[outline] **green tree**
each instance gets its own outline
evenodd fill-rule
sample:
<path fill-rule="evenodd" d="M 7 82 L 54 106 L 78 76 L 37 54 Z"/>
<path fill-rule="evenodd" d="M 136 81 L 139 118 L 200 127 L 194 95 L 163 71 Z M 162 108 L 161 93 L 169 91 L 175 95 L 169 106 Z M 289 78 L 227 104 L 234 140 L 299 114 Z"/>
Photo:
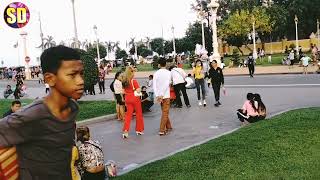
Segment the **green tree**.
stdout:
<path fill-rule="evenodd" d="M 159 54 L 164 54 L 164 46 L 165 40 L 162 38 L 154 38 L 156 39 L 152 39 L 150 43 L 152 51 L 157 52 Z"/>
<path fill-rule="evenodd" d="M 98 57 L 97 55 L 97 51 L 96 44 L 94 44 L 94 45 L 87 50 L 87 51 L 90 55 L 94 57 Z M 101 44 L 99 44 L 99 50 L 100 58 L 102 58 L 106 57 L 107 53 L 106 48 Z"/>
<path fill-rule="evenodd" d="M 116 59 L 127 59 L 128 55 L 126 51 L 121 49 L 117 49 L 116 52 L 115 56 L 116 54 Z"/>
<path fill-rule="evenodd" d="M 272 23 L 269 16 L 264 8 L 257 7 L 256 9 L 255 7 L 251 13 L 249 10 L 245 10 L 237 11 L 229 16 L 223 23 L 218 30 L 219 33 L 222 38 L 226 40 L 229 44 L 238 47 L 239 51 L 243 54 L 243 53 L 240 48 L 243 45 L 248 43 L 248 36 L 252 31 L 252 23 L 255 22 L 255 26 L 256 32 L 260 34 L 260 35 L 264 35 L 270 33 L 272 29 Z"/>
<path fill-rule="evenodd" d="M 82 60 L 84 67 L 84 78 L 85 86 L 86 90 L 90 85 L 95 85 L 98 81 L 98 67 L 94 59 L 94 56 L 91 54 L 81 49 L 77 49 L 77 50 L 80 54 L 80 59 Z"/>
<path fill-rule="evenodd" d="M 146 57 L 153 54 L 153 52 L 144 45 L 142 44 L 137 47 L 137 51 L 138 55 L 139 55 L 145 58 Z"/>

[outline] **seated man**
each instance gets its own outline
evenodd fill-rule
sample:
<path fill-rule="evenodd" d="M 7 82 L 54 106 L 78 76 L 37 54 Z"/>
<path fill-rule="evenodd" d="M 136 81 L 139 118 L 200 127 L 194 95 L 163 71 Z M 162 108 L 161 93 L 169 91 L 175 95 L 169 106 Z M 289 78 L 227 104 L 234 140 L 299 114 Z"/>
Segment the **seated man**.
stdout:
<path fill-rule="evenodd" d="M 146 86 L 143 86 L 141 89 L 142 94 L 141 101 L 142 108 L 143 112 L 151 112 L 150 108 L 154 105 L 154 103 L 149 97 L 148 93 L 146 92 L 147 90 Z"/>
<path fill-rule="evenodd" d="M 7 85 L 7 87 L 5 91 L 4 92 L 4 98 L 7 99 L 12 93 L 13 95 L 13 90 L 11 89 L 11 85 Z"/>
<path fill-rule="evenodd" d="M 185 87 L 188 89 L 194 89 L 196 87 L 193 79 L 192 78 L 191 74 L 187 74 L 189 75 L 185 78 L 186 83 Z"/>
<path fill-rule="evenodd" d="M 4 114 L 3 113 L 3 118 L 12 114 L 13 113 L 14 113 L 20 109 L 21 107 L 21 102 L 17 100 L 16 100 L 11 103 L 11 107 L 9 111 Z"/>

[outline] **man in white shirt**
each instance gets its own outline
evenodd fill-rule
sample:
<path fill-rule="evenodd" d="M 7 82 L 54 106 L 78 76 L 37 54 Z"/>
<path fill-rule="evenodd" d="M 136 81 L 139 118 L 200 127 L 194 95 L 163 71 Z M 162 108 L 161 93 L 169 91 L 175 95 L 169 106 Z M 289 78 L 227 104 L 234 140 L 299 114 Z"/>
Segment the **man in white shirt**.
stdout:
<path fill-rule="evenodd" d="M 195 84 L 193 78 L 192 80 L 192 76 L 193 75 L 189 74 L 188 75 L 185 79 L 185 80 L 187 84 L 185 85 L 186 89 L 194 89 L 195 88 Z"/>
<path fill-rule="evenodd" d="M 161 136 L 166 135 L 170 130 L 171 132 L 172 128 L 169 117 L 170 103 L 170 89 L 171 77 L 171 73 L 170 71 L 166 69 L 166 61 L 164 58 L 160 58 L 159 63 L 160 68 L 159 70 L 155 72 L 153 80 L 153 88 L 155 97 L 157 102 L 161 103 L 162 111 L 161 121 L 160 126 L 159 135 Z"/>
<path fill-rule="evenodd" d="M 182 104 L 180 96 L 180 92 L 182 92 L 184 99 L 184 101 L 186 105 L 188 108 L 191 107 L 189 101 L 188 96 L 186 91 L 185 82 L 186 82 L 185 79 L 187 76 L 187 75 L 183 69 L 182 69 L 174 66 L 169 69 L 171 69 L 171 73 L 173 85 L 176 96 L 176 106 L 174 107 L 181 108 L 182 108 Z"/>
<path fill-rule="evenodd" d="M 302 54 L 302 58 L 301 59 L 303 67 L 303 74 L 308 74 L 308 70 L 307 70 L 309 63 L 309 62 L 311 59 L 311 58 L 304 54 Z"/>

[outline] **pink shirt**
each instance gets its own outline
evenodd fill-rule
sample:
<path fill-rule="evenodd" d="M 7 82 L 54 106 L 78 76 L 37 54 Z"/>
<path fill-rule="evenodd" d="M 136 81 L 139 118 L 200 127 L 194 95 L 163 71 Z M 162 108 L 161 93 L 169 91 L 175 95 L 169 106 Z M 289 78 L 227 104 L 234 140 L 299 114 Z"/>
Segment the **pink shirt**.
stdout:
<path fill-rule="evenodd" d="M 247 112 L 247 115 L 250 116 L 255 116 L 259 115 L 257 111 L 255 111 L 255 110 L 252 106 L 249 100 L 245 101 L 245 102 L 242 108 L 244 111 L 245 112 Z"/>

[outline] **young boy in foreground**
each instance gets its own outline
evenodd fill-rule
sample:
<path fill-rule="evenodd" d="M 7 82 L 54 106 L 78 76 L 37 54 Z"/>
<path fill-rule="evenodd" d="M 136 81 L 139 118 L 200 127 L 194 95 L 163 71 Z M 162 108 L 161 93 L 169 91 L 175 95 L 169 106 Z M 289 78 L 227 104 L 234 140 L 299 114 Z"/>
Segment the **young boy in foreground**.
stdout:
<path fill-rule="evenodd" d="M 49 95 L 32 103 L 19 111 L 0 120 L 0 147 L 5 147 L 16 146 L 18 158 L 19 170 L 19 178 L 25 180 L 67 180 L 71 179 L 71 172 L 70 168 L 72 148 L 74 143 L 75 127 L 75 119 L 79 109 L 77 104 L 74 100 L 78 99 L 82 96 L 84 87 L 83 72 L 83 65 L 78 52 L 76 50 L 63 46 L 46 49 L 41 56 L 41 64 L 45 80 L 49 85 L 51 89 Z"/>

